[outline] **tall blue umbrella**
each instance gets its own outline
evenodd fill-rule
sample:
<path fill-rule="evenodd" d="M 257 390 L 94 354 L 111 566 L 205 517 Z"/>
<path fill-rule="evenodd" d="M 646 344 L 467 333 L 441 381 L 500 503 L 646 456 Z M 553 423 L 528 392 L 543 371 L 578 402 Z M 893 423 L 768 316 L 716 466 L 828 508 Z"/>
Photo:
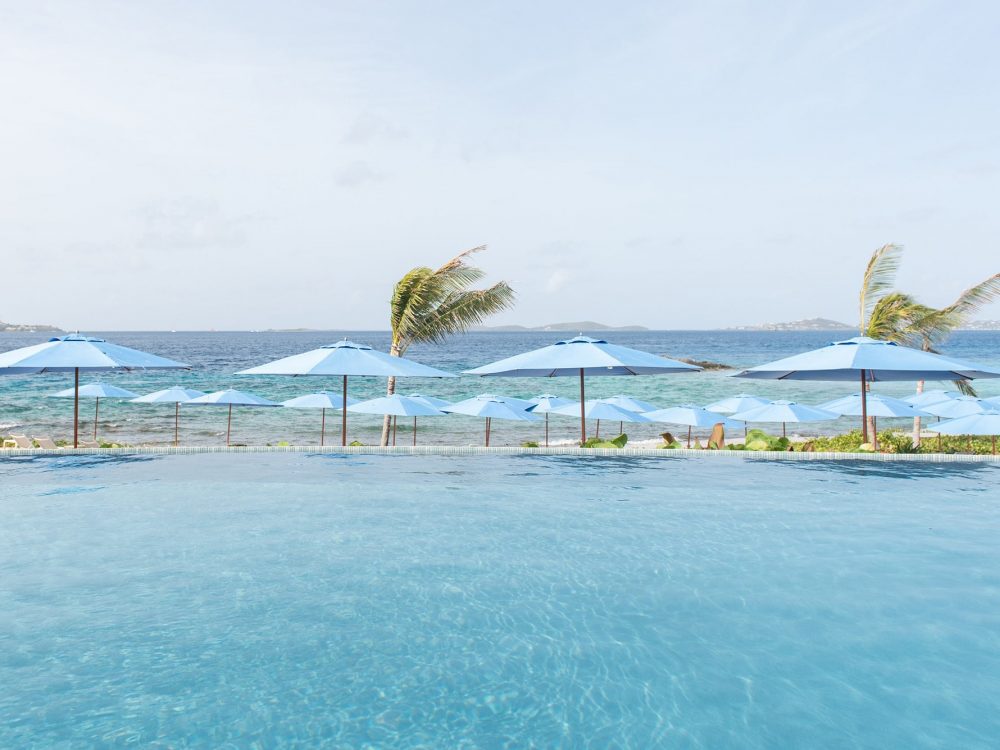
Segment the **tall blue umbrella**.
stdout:
<path fill-rule="evenodd" d="M 1000 377 L 1000 372 L 955 359 L 867 337 L 857 337 L 835 342 L 819 349 L 799 354 L 736 373 L 732 377 L 775 380 L 840 381 L 860 381 L 862 397 L 862 430 L 864 443 L 868 441 L 866 397 L 868 383 L 884 381 L 965 380 Z"/>
<path fill-rule="evenodd" d="M 325 445 L 325 410 L 330 409 L 341 409 L 344 402 L 344 394 L 323 391 L 289 399 L 281 403 L 282 407 L 295 408 L 321 408 L 321 446 Z M 347 397 L 346 401 L 348 406 L 358 403 L 357 399 Z"/>
<path fill-rule="evenodd" d="M 80 387 L 67 389 L 51 395 L 56 398 L 95 398 L 95 410 L 93 440 L 97 441 L 97 436 L 99 413 L 99 406 L 101 398 L 126 399 L 131 399 L 139 395 L 127 390 L 105 383 L 91 383 Z"/>
<path fill-rule="evenodd" d="M 174 446 L 179 445 L 179 419 L 180 405 L 202 396 L 206 395 L 204 392 L 179 386 L 172 387 L 134 398 L 132 403 L 167 403 L 175 405 L 175 433 Z"/>
<path fill-rule="evenodd" d="M 602 339 L 597 339 L 581 335 L 467 371 L 468 374 L 485 376 L 526 377 L 545 377 L 578 376 L 580 383 L 580 402 L 581 444 L 586 442 L 585 387 L 585 376 L 614 376 L 659 374 L 697 371 L 701 368 L 646 352 L 612 344 Z"/>
<path fill-rule="evenodd" d="M 392 436 L 392 445 L 396 446 L 396 420 L 400 416 L 413 418 L 413 445 L 416 446 L 417 420 L 418 416 L 444 416 L 445 412 L 436 407 L 429 405 L 423 398 L 419 399 L 398 394 L 391 395 L 364 401 L 348 407 L 348 411 L 360 413 L 379 415 L 388 415 L 393 417 Z"/>
<path fill-rule="evenodd" d="M 491 394 L 484 394 L 452 404 L 441 409 L 445 412 L 486 418 L 485 446 L 489 447 L 492 418 L 516 421 L 541 421 L 540 417 L 525 410 L 522 399 L 509 399 L 505 397 Z"/>
<path fill-rule="evenodd" d="M 544 446 L 549 447 L 549 413 L 555 409 L 576 403 L 569 399 L 564 398 L 551 394 L 542 394 L 529 400 L 531 404 L 526 410 L 532 413 L 539 413 L 544 414 L 545 426 L 545 431 Z"/>
<path fill-rule="evenodd" d="M 108 342 L 102 339 L 75 334 L 55 337 L 44 343 L 18 349 L 0 354 L 0 374 L 33 374 L 55 372 L 74 372 L 74 390 L 78 393 L 74 398 L 74 449 L 79 443 L 79 372 L 146 369 L 190 369 L 189 365 Z"/>
<path fill-rule="evenodd" d="M 456 377 L 452 374 L 400 357 L 396 357 L 374 350 L 369 346 L 345 340 L 242 371 L 236 374 L 245 375 L 321 376 L 342 376 L 342 423 L 341 427 L 342 445 L 347 445 L 347 396 L 348 376 L 398 377 Z"/>
<path fill-rule="evenodd" d="M 227 434 L 226 445 L 230 446 L 232 412 L 233 406 L 268 407 L 278 407 L 280 404 L 253 394 L 232 389 L 228 389 L 207 394 L 190 400 L 185 404 L 197 406 L 228 406 Z"/>

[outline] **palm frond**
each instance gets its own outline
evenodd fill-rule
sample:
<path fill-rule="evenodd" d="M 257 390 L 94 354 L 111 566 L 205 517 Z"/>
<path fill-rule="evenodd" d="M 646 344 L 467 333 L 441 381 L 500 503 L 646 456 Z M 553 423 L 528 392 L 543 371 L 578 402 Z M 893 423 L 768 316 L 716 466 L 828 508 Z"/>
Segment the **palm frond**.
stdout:
<path fill-rule="evenodd" d="M 964 324 L 969 316 L 977 312 L 983 307 L 995 301 L 1000 299 L 1000 272 L 963 291 L 957 300 L 942 310 L 958 316 L 958 325 Z"/>
<path fill-rule="evenodd" d="M 927 315 L 930 309 L 919 303 L 910 295 L 893 291 L 880 297 L 869 313 L 866 326 L 861 333 L 876 339 L 891 341 L 902 344 L 914 344 L 920 337 L 913 329 L 914 322 Z"/>
<path fill-rule="evenodd" d="M 894 284 L 896 274 L 901 259 L 902 247 L 896 244 L 887 244 L 876 250 L 871 257 L 865 271 L 859 299 L 859 330 L 864 335 L 872 311 L 877 302 Z"/>
<path fill-rule="evenodd" d="M 432 313 L 426 317 L 421 326 L 411 332 L 412 341 L 431 342 L 440 342 L 449 335 L 466 331 L 473 326 L 480 324 L 488 317 L 511 307 L 515 299 L 515 291 L 505 282 L 500 282 L 486 289 L 465 291 L 451 294 L 444 298 Z"/>

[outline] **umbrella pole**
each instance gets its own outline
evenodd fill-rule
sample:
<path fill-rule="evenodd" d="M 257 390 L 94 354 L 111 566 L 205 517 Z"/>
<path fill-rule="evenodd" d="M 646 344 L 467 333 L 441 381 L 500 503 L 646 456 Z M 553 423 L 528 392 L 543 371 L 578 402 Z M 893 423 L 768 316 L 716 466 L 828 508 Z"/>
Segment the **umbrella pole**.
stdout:
<path fill-rule="evenodd" d="M 347 428 L 347 385 L 348 375 L 343 375 L 342 392 L 342 447 L 346 446 Z"/>
<path fill-rule="evenodd" d="M 877 417 L 873 415 L 872 419 L 873 423 L 873 427 L 874 433 L 872 437 L 873 439 L 873 448 L 876 452 L 878 450 L 877 423 Z"/>
<path fill-rule="evenodd" d="M 867 414 L 866 382 L 864 369 L 861 372 L 861 388 L 862 434 L 862 443 L 868 443 Z"/>
<path fill-rule="evenodd" d="M 94 421 L 93 440 L 96 441 L 97 439 L 97 427 L 99 415 L 99 405 L 100 399 L 98 396 L 95 400 L 95 416 Z"/>
<path fill-rule="evenodd" d="M 393 419 L 393 427 L 392 446 L 395 447 L 396 445 L 397 423 L 397 417 L 393 415 L 392 421 Z"/>
<path fill-rule="evenodd" d="M 230 446 L 231 426 L 232 408 L 232 404 L 229 404 L 228 418 L 227 425 L 227 439 L 226 444 L 228 448 Z"/>
<path fill-rule="evenodd" d="M 79 406 L 79 368 L 75 368 L 74 373 L 74 448 L 78 448 L 79 441 L 78 436 Z"/>
<path fill-rule="evenodd" d="M 417 427 L 417 417 L 413 417 L 413 431 L 412 444 L 415 448 L 416 445 Z"/>
<path fill-rule="evenodd" d="M 491 419 L 487 416 L 486 421 L 485 447 L 489 448 Z"/>
<path fill-rule="evenodd" d="M 549 447 L 549 414 L 547 411 L 545 414 L 545 448 Z"/>
<path fill-rule="evenodd" d="M 179 410 L 180 402 L 175 402 L 175 436 L 174 445 L 176 448 L 179 444 Z"/>
<path fill-rule="evenodd" d="M 782 437 L 786 437 L 786 423 L 784 422 L 782 422 Z"/>
<path fill-rule="evenodd" d="M 595 437 L 599 439 L 600 433 L 600 419 L 598 419 L 597 422 Z"/>
<path fill-rule="evenodd" d="M 687 440 L 687 448 L 690 449 L 691 447 L 691 437 L 692 427 L 689 425 Z"/>
<path fill-rule="evenodd" d="M 620 421 L 620 426 L 619 433 L 620 435 L 623 434 L 623 421 Z"/>
<path fill-rule="evenodd" d="M 580 382 L 580 405 L 581 427 L 581 447 L 587 441 L 586 433 L 585 408 L 585 396 L 584 373 L 584 368 L 579 368 Z"/>
<path fill-rule="evenodd" d="M 325 408 L 321 408 L 321 439 L 320 446 L 323 447 L 325 442 Z"/>

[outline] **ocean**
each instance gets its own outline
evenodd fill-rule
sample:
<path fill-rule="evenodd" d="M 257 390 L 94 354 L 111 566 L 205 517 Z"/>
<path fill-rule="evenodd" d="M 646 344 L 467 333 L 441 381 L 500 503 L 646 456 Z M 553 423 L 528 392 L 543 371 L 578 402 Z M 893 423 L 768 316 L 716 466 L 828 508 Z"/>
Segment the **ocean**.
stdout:
<path fill-rule="evenodd" d="M 142 394 L 178 384 L 208 392 L 228 388 L 246 390 L 276 401 L 321 390 L 340 391 L 340 378 L 236 377 L 236 371 L 346 338 L 386 351 L 390 342 L 387 331 L 269 332 L 117 332 L 85 333 L 191 364 L 190 372 L 81 373 L 81 384 L 102 381 Z M 731 379 L 724 370 L 642 377 L 592 377 L 587 379 L 587 398 L 626 394 L 663 407 L 690 403 L 702 405 L 732 394 L 747 393 L 814 404 L 858 391 L 854 383 L 763 382 Z M 615 343 L 669 356 L 716 362 L 735 367 L 748 367 L 818 347 L 849 334 L 827 332 L 690 331 L 609 332 L 605 338 Z M 72 401 L 47 397 L 72 385 L 72 373 L 0 377 L 0 432 L 72 439 Z M 454 373 L 548 344 L 571 335 L 555 332 L 478 332 L 455 336 L 440 345 L 414 345 L 407 357 Z M 321 415 L 314 410 L 236 408 L 233 417 L 233 442 L 251 444 L 317 444 Z M 399 382 L 398 393 L 424 393 L 455 401 L 486 392 L 528 398 L 545 392 L 578 399 L 578 380 L 571 378 L 537 379 L 461 378 L 441 380 L 414 379 Z M 102 440 L 155 445 L 169 444 L 173 438 L 173 407 L 165 405 L 143 405 L 102 399 L 98 434 Z M 483 443 L 484 420 L 452 415 L 423 418 L 418 423 L 419 444 L 478 445 Z M 181 444 L 211 445 L 225 442 L 227 409 L 213 407 L 181 407 Z M 1000 331 L 956 332 L 942 349 L 943 353 L 988 366 L 1000 367 Z M 491 446 L 514 445 L 541 438 L 542 425 L 494 421 L 491 432 Z M 378 442 L 381 418 L 349 414 L 349 439 L 371 444 Z M 354 377 L 349 384 L 349 395 L 360 400 L 385 394 L 385 380 Z M 789 431 L 810 435 L 841 432 L 857 425 L 857 419 L 789 426 Z M 578 427 L 573 417 L 553 417 L 550 422 L 551 441 L 577 440 Z M 45 333 L 1 333 L 0 352 L 46 341 Z M 631 441 L 652 439 L 669 425 L 624 425 Z M 876 384 L 874 391 L 898 397 L 913 393 L 913 383 Z M 93 401 L 81 401 L 81 435 L 92 431 Z M 327 413 L 327 444 L 339 442 L 339 412 Z M 999 380 L 975 384 L 982 396 L 1000 395 Z M 411 422 L 400 420 L 397 441 L 405 446 L 411 442 Z M 618 434 L 618 424 L 601 423 L 602 435 Z M 905 427 L 906 419 L 891 423 Z"/>

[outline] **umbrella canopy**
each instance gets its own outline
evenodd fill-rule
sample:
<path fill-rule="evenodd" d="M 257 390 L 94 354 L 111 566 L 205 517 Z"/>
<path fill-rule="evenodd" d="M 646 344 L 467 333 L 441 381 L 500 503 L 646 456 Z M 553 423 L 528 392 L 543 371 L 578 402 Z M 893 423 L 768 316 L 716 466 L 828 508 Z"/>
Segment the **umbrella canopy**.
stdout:
<path fill-rule="evenodd" d="M 902 400 L 918 408 L 934 403 L 939 403 L 954 398 L 963 396 L 962 392 L 956 391 L 936 390 L 927 391 L 907 397 Z"/>
<path fill-rule="evenodd" d="M 242 375 L 327 376 L 338 376 L 343 378 L 342 415 L 342 446 L 347 444 L 347 387 L 348 377 L 355 376 L 390 377 L 456 377 L 452 374 L 400 357 L 396 357 L 374 350 L 369 346 L 345 340 L 238 372 Z"/>
<path fill-rule="evenodd" d="M 330 409 L 342 409 L 346 400 L 348 406 L 358 403 L 358 400 L 350 397 L 345 398 L 344 393 L 336 393 L 324 391 L 288 399 L 280 404 L 284 407 L 313 409 L 317 408 L 321 410 L 321 435 L 320 446 L 325 445 L 325 410 Z"/>
<path fill-rule="evenodd" d="M 928 412 L 920 410 L 903 400 L 876 394 L 867 394 L 867 414 L 874 417 L 906 417 L 910 418 L 928 416 Z M 839 415 L 857 416 L 861 414 L 862 404 L 862 393 L 858 393 L 833 400 L 819 405 L 818 408 L 833 412 Z"/>
<path fill-rule="evenodd" d="M 139 395 L 129 391 L 109 384 L 99 383 L 91 383 L 80 387 L 67 389 L 50 395 L 56 398 L 95 398 L 95 411 L 93 431 L 93 439 L 97 441 L 100 402 L 101 398 L 131 399 Z"/>
<path fill-rule="evenodd" d="M 544 446 L 549 447 L 549 413 L 555 409 L 569 405 L 574 405 L 578 408 L 579 404 L 569 399 L 564 398 L 551 394 L 542 394 L 529 400 L 530 405 L 527 410 L 532 413 L 539 413 L 544 414 L 545 425 L 544 438 Z"/>
<path fill-rule="evenodd" d="M 688 426 L 687 445 L 690 449 L 691 441 L 691 432 L 693 427 L 713 427 L 721 422 L 725 427 L 739 427 L 740 425 L 717 412 L 713 412 L 695 405 L 682 405 L 650 411 L 644 414 L 650 421 L 684 425 Z"/>
<path fill-rule="evenodd" d="M 432 396 L 420 394 L 409 394 L 409 398 L 420 402 L 438 409 L 451 405 L 452 402 Z"/>
<path fill-rule="evenodd" d="M 922 411 L 939 417 L 953 419 L 969 415 L 982 413 L 993 410 L 994 406 L 978 398 L 963 395 L 958 397 L 939 402 L 926 405 L 922 407 Z"/>
<path fill-rule="evenodd" d="M 988 435 L 992 437 L 992 453 L 996 455 L 996 436 L 1000 434 L 1000 410 L 990 410 L 980 413 L 970 414 L 937 424 L 932 430 L 941 434 L 954 435 Z"/>
<path fill-rule="evenodd" d="M 417 416 L 444 416 L 445 412 L 427 403 L 423 398 L 419 399 L 398 394 L 393 395 L 372 399 L 347 408 L 352 412 L 382 415 L 389 415 L 393 417 L 392 443 L 395 447 L 396 431 L 396 419 L 401 416 L 413 418 L 413 445 L 416 445 Z"/>
<path fill-rule="evenodd" d="M 581 443 L 586 441 L 586 416 L 583 412 L 586 401 L 584 381 L 586 376 L 646 375 L 697 371 L 701 368 L 646 352 L 611 344 L 604 340 L 581 335 L 544 347 L 501 360 L 466 372 L 478 376 L 541 377 L 577 376 L 580 380 L 580 395 Z"/>
<path fill-rule="evenodd" d="M 999 409 L 1000 409 L 1000 396 L 991 397 L 982 399 L 986 403 Z"/>
<path fill-rule="evenodd" d="M 226 445 L 230 446 L 232 410 L 233 406 L 270 407 L 277 407 L 281 405 L 251 393 L 228 389 L 207 394 L 193 399 L 184 403 L 189 405 L 208 406 L 228 406 L 227 436 Z"/>
<path fill-rule="evenodd" d="M 132 403 L 171 403 L 175 405 L 175 435 L 174 446 L 179 445 L 179 418 L 180 404 L 185 403 L 193 399 L 206 395 L 204 392 L 179 386 L 172 387 L 138 397 L 131 400 Z"/>
<path fill-rule="evenodd" d="M 484 417 L 486 421 L 486 434 L 485 445 L 489 448 L 491 419 L 503 419 L 515 421 L 540 421 L 541 417 L 529 412 L 522 406 L 525 402 L 520 399 L 509 399 L 505 397 L 491 394 L 484 394 L 452 404 L 441 409 L 445 412 L 480 417 Z"/>
<path fill-rule="evenodd" d="M 591 419 L 641 423 L 648 423 L 652 421 L 647 416 L 599 399 L 586 401 L 583 408 L 584 417 Z M 572 403 L 553 409 L 550 413 L 563 415 L 574 416 L 579 412 L 579 404 Z"/>
<path fill-rule="evenodd" d="M 867 383 L 883 381 L 958 380 L 1000 377 L 1000 372 L 939 355 L 868 337 L 856 337 L 842 341 L 834 342 L 824 347 L 736 373 L 733 377 L 776 380 L 849 381 L 860 381 L 862 393 L 862 407 L 866 404 Z M 864 407 L 862 413 L 862 426 L 863 440 L 867 443 L 868 429 Z"/>
<path fill-rule="evenodd" d="M 784 437 L 786 423 L 821 421 L 836 419 L 839 415 L 831 411 L 784 400 L 777 400 L 763 406 L 756 407 L 743 412 L 739 412 L 731 416 L 732 419 L 745 422 L 782 422 L 782 432 Z"/>
<path fill-rule="evenodd" d="M 56 372 L 74 372 L 74 390 L 79 391 L 79 371 L 97 371 L 147 369 L 191 369 L 188 365 L 95 338 L 76 334 L 52 338 L 47 342 L 10 351 L 0 354 L 0 374 L 34 374 Z M 79 393 L 74 396 L 74 448 L 79 446 Z"/>
<path fill-rule="evenodd" d="M 743 411 L 770 403 L 770 400 L 748 394 L 739 394 L 712 403 L 704 407 L 708 411 L 726 414 L 730 414 Z"/>
<path fill-rule="evenodd" d="M 621 394 L 614 396 L 600 399 L 599 400 L 603 402 L 612 404 L 626 410 L 641 413 L 658 410 L 658 406 Z"/>
<path fill-rule="evenodd" d="M 133 399 L 139 395 L 122 388 L 107 384 L 101 383 L 91 383 L 82 386 L 77 390 L 73 388 L 63 390 L 51 395 L 51 397 L 60 398 L 73 398 L 77 397 L 84 398 L 110 398 Z"/>

